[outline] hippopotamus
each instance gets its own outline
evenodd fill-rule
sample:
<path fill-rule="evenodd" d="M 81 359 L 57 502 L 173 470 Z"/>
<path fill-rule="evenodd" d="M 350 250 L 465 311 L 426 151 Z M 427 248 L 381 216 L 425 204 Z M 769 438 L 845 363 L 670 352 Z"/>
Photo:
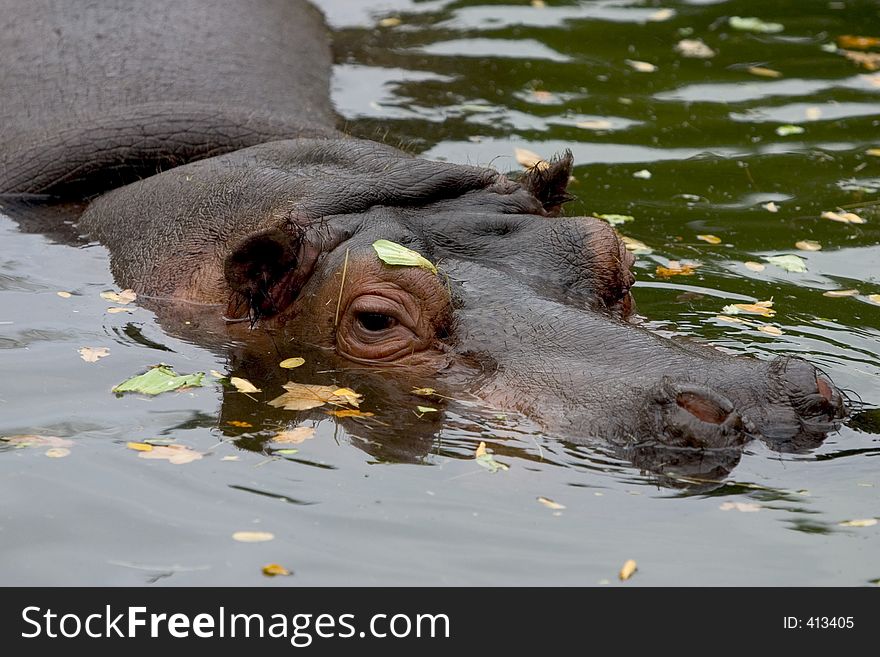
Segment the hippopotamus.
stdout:
<path fill-rule="evenodd" d="M 0 30 L 0 193 L 45 201 L 84 201 L 77 230 L 107 247 L 116 283 L 136 291 L 164 317 L 185 316 L 190 332 L 226 345 L 278 340 L 316 347 L 332 361 L 337 383 L 344 386 L 347 372 L 374 376 L 403 394 L 424 385 L 475 397 L 484 407 L 525 415 L 547 432 L 577 445 L 598 442 L 653 454 L 664 449 L 704 455 L 712 450 L 737 449 L 756 437 L 781 450 L 822 439 L 848 413 L 844 395 L 807 360 L 785 356 L 769 360 L 729 355 L 707 345 L 659 336 L 634 321 L 632 257 L 610 225 L 594 218 L 564 215 L 573 157 L 568 152 L 519 174 L 424 159 L 387 145 L 341 132 L 328 92 L 332 61 L 328 34 L 319 12 L 301 0 L 256 0 L 246 3 L 199 0 L 108 1 L 4 0 Z M 388 264 L 373 245 L 383 239 L 420 255 L 431 267 Z"/>

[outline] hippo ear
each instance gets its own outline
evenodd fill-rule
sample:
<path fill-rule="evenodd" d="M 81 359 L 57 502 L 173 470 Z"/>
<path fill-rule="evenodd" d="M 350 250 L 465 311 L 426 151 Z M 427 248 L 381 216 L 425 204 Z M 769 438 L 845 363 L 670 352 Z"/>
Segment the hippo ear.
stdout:
<path fill-rule="evenodd" d="M 555 215 L 559 213 L 563 204 L 574 197 L 565 192 L 571 176 L 573 157 L 571 151 L 567 151 L 560 156 L 556 156 L 548 163 L 532 167 L 519 177 L 518 182 L 538 199 L 550 216 Z"/>
<path fill-rule="evenodd" d="M 297 290 L 293 289 L 292 280 L 296 275 L 301 235 L 296 235 L 279 228 L 273 228 L 250 235 L 235 247 L 224 263 L 224 275 L 228 286 L 234 292 L 227 307 L 227 316 L 231 318 L 249 318 L 253 324 L 261 317 L 275 314 L 291 302 Z"/>

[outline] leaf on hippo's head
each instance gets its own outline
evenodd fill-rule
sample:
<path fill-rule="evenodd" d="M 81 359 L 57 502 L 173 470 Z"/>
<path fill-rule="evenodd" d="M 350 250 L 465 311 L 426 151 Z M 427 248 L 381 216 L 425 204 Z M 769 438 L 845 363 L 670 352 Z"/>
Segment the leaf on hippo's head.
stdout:
<path fill-rule="evenodd" d="M 380 260 L 389 265 L 398 266 L 418 267 L 430 271 L 435 274 L 438 274 L 436 266 L 417 252 L 397 243 L 382 239 L 374 242 L 372 245 Z"/>

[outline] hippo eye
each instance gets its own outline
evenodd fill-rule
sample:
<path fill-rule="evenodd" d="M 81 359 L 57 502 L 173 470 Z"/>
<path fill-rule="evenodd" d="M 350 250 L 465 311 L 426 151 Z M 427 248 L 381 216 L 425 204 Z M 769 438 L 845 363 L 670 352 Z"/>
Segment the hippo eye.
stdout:
<path fill-rule="evenodd" d="M 367 331 L 372 332 L 380 332 L 392 328 L 399 322 L 392 316 L 380 313 L 368 312 L 362 312 L 357 314 L 357 320 L 361 327 Z"/>

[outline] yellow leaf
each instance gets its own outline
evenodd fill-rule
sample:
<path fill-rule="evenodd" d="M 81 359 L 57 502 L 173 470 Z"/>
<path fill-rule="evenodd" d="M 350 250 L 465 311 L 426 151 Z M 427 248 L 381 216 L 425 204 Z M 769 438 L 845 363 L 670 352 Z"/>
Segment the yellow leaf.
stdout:
<path fill-rule="evenodd" d="M 262 568 L 262 573 L 267 576 L 271 577 L 278 576 L 288 576 L 292 574 L 288 569 L 278 564 L 272 563 L 273 564 L 268 564 Z"/>
<path fill-rule="evenodd" d="M 773 325 L 763 325 L 758 327 L 758 331 L 768 334 L 776 336 L 783 335 L 785 331 Z"/>
<path fill-rule="evenodd" d="M 880 157 L 880 148 L 870 148 L 865 151 L 866 154 L 872 156 L 876 157 Z M 60 292 L 59 295 L 61 294 Z"/>
<path fill-rule="evenodd" d="M 110 314 L 116 314 L 125 312 L 132 313 L 136 310 L 136 308 L 118 307 L 109 307 L 106 312 Z"/>
<path fill-rule="evenodd" d="M 722 310 L 723 313 L 734 315 L 742 312 L 751 314 L 755 314 L 767 317 L 771 317 L 775 315 L 776 311 L 772 309 L 773 300 L 761 301 L 751 304 L 733 304 L 725 306 Z"/>
<path fill-rule="evenodd" d="M 820 119 L 822 115 L 822 110 L 818 107 L 808 107 L 805 111 L 805 118 L 811 121 L 815 121 Z"/>
<path fill-rule="evenodd" d="M 127 447 L 132 450 L 145 452 L 152 451 L 154 447 L 153 445 L 147 443 L 133 442 L 128 442 Z"/>
<path fill-rule="evenodd" d="M 880 69 L 880 53 L 867 53 L 850 50 L 840 49 L 837 52 L 843 55 L 851 61 L 861 66 L 868 71 L 875 71 Z"/>
<path fill-rule="evenodd" d="M 388 28 L 393 27 L 399 26 L 403 21 L 398 17 L 388 17 L 380 20 L 378 24 L 379 26 Z"/>
<path fill-rule="evenodd" d="M 724 315 L 718 315 L 714 318 L 720 321 L 731 323 L 743 324 L 744 322 L 743 320 L 735 317 Z"/>
<path fill-rule="evenodd" d="M 676 43 L 675 50 L 685 57 L 707 59 L 715 56 L 717 53 L 700 39 L 684 39 Z"/>
<path fill-rule="evenodd" d="M 73 297 L 71 293 L 66 291 L 59 291 L 55 294 L 60 297 L 65 299 Z"/>
<path fill-rule="evenodd" d="M 775 315 L 776 311 L 770 308 L 765 307 L 758 304 L 733 304 L 739 309 L 747 313 L 758 314 L 765 317 L 771 317 Z"/>
<path fill-rule="evenodd" d="M 427 387 L 425 388 L 415 388 L 411 391 L 413 395 L 424 396 L 430 396 L 435 394 L 436 390 L 432 388 Z"/>
<path fill-rule="evenodd" d="M 475 457 L 478 458 L 482 456 L 486 456 L 488 454 L 485 441 L 481 441 L 475 451 Z"/>
<path fill-rule="evenodd" d="M 45 453 L 46 456 L 52 458 L 62 458 L 68 456 L 70 453 L 70 449 L 63 447 L 56 447 L 48 449 Z"/>
<path fill-rule="evenodd" d="M 851 48 L 865 50 L 873 47 L 880 46 L 880 38 L 867 36 L 841 35 L 837 37 L 837 44 L 842 48 Z"/>
<path fill-rule="evenodd" d="M 373 417 L 375 413 L 361 411 L 357 409 L 337 409 L 339 410 L 324 411 L 328 414 L 337 417 Z"/>
<path fill-rule="evenodd" d="M 269 402 L 270 405 L 287 410 L 306 410 L 319 407 L 325 404 L 346 405 L 358 407 L 364 397 L 350 389 L 311 384 L 302 384 L 290 382 L 283 386 L 287 392 Z"/>
<path fill-rule="evenodd" d="M 598 119 L 596 120 L 589 120 L 577 122 L 575 125 L 580 128 L 591 130 L 610 130 L 613 126 L 612 122 L 604 119 Z"/>
<path fill-rule="evenodd" d="M 618 576 L 621 581 L 625 581 L 632 577 L 632 576 L 637 570 L 637 564 L 635 560 L 630 559 L 625 562 L 620 571 Z"/>
<path fill-rule="evenodd" d="M 210 374 L 214 377 L 219 379 L 223 379 L 227 377 L 226 376 L 225 374 L 217 370 L 211 369 Z"/>
<path fill-rule="evenodd" d="M 741 502 L 724 502 L 719 507 L 722 511 L 735 510 L 742 512 L 757 512 L 761 510 L 761 505 L 755 503 Z"/>
<path fill-rule="evenodd" d="M 759 272 L 764 271 L 767 267 L 762 263 L 752 261 L 748 261 L 743 264 L 746 268 L 752 271 Z"/>
<path fill-rule="evenodd" d="M 822 249 L 821 243 L 811 240 L 802 240 L 795 243 L 796 248 L 806 251 L 818 251 Z"/>
<path fill-rule="evenodd" d="M 111 291 L 107 291 L 100 293 L 100 297 L 106 300 L 123 305 L 133 302 L 137 298 L 137 294 L 132 289 L 126 289 L 119 293 Z"/>
<path fill-rule="evenodd" d="M 272 443 L 299 444 L 314 437 L 315 431 L 314 427 L 297 427 L 292 429 L 281 431 L 275 434 L 269 441 Z"/>
<path fill-rule="evenodd" d="M 878 523 L 877 519 L 873 518 L 867 518 L 865 519 L 857 519 L 845 521 L 839 523 L 840 526 L 853 527 L 869 527 L 877 525 Z"/>
<path fill-rule="evenodd" d="M 83 347 L 78 350 L 78 352 L 83 360 L 91 363 L 96 362 L 100 359 L 109 355 L 109 349 L 104 347 L 99 348 L 87 347 Z"/>
<path fill-rule="evenodd" d="M 830 290 L 823 293 L 823 296 L 835 298 L 857 296 L 860 292 L 856 289 L 849 289 L 845 290 Z"/>
<path fill-rule="evenodd" d="M 642 242 L 636 239 L 624 235 L 620 235 L 620 238 L 623 242 L 627 250 L 637 255 L 642 254 L 651 254 L 652 249 Z"/>
<path fill-rule="evenodd" d="M 880 304 L 880 294 L 872 294 L 867 297 L 871 302 L 878 304 Z"/>
<path fill-rule="evenodd" d="M 751 66 L 746 69 L 746 71 L 754 75 L 763 77 L 772 78 L 778 78 L 782 77 L 782 73 L 776 70 L 764 67 L 756 66 Z"/>
<path fill-rule="evenodd" d="M 255 393 L 262 391 L 246 379 L 238 377 L 231 377 L 230 382 L 236 389 L 238 392 L 247 393 Z"/>
<path fill-rule="evenodd" d="M 546 4 L 544 0 L 531 0 L 531 6 L 535 8 L 545 8 Z"/>
<path fill-rule="evenodd" d="M 550 499 L 545 497 L 540 496 L 537 497 L 537 501 L 547 507 L 554 510 L 561 510 L 566 508 L 565 506 Z"/>
<path fill-rule="evenodd" d="M 862 224 L 867 223 L 859 215 L 849 212 L 840 212 L 826 211 L 821 214 L 822 218 L 828 219 L 837 222 L 843 223 Z"/>
<path fill-rule="evenodd" d="M 221 461 L 238 461 L 240 457 L 233 455 L 229 455 L 221 458 Z"/>
<path fill-rule="evenodd" d="M 779 209 L 778 205 L 774 202 L 771 201 L 761 206 L 769 212 L 773 213 L 777 213 Z"/>
<path fill-rule="evenodd" d="M 255 531 L 238 531 L 233 533 L 232 538 L 237 541 L 247 543 L 264 542 L 274 540 L 274 534 L 269 532 Z"/>
<path fill-rule="evenodd" d="M 138 458 L 151 459 L 166 460 L 175 465 L 189 463 L 203 458 L 203 454 L 183 445 L 171 444 L 173 445 L 153 445 L 151 450 L 147 451 L 139 451 Z"/>
<path fill-rule="evenodd" d="M 544 90 L 533 90 L 531 93 L 532 100 L 533 100 L 539 103 L 551 103 L 556 101 L 555 96 L 551 92 Z"/>
<path fill-rule="evenodd" d="M 626 59 L 625 63 L 638 72 L 649 73 L 655 72 L 657 70 L 657 66 L 648 62 L 635 60 Z"/>
<path fill-rule="evenodd" d="M 545 170 L 549 167 L 549 163 L 541 157 L 541 156 L 530 150 L 522 148 L 515 148 L 514 150 L 516 161 L 522 166 L 529 169 L 532 168 L 536 168 L 540 170 Z"/>
<path fill-rule="evenodd" d="M 657 266 L 656 270 L 656 274 L 663 278 L 667 278 L 678 275 L 683 276 L 689 276 L 695 273 L 696 268 L 700 266 L 700 263 L 696 263 L 682 264 L 678 261 L 670 261 L 667 267 Z"/>
<path fill-rule="evenodd" d="M 279 365 L 282 368 L 289 369 L 293 369 L 299 367 L 305 363 L 305 359 L 301 357 L 291 357 L 293 358 L 288 358 L 280 362 Z"/>
<path fill-rule="evenodd" d="M 722 240 L 718 236 L 707 234 L 702 235 L 696 235 L 697 239 L 701 240 L 713 245 L 720 244 Z"/>
<path fill-rule="evenodd" d="M 232 426 L 242 428 L 252 428 L 254 424 L 244 421 L 233 420 L 226 423 Z"/>
<path fill-rule="evenodd" d="M 668 8 L 661 8 L 654 12 L 648 16 L 648 21 L 656 22 L 660 22 L 665 21 L 671 18 L 676 14 L 675 10 Z"/>

